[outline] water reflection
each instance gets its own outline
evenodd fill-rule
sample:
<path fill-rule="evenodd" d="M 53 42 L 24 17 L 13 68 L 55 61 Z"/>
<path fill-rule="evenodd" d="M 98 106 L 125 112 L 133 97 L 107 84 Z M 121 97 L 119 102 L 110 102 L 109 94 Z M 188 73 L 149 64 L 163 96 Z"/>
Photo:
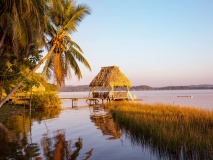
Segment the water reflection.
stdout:
<path fill-rule="evenodd" d="M 106 135 L 111 137 L 106 138 L 109 140 L 115 139 L 119 139 L 122 135 L 120 131 L 121 131 L 121 129 L 117 123 L 115 123 L 112 117 L 109 113 L 105 111 L 104 106 L 100 105 L 96 105 L 94 106 L 90 106 L 91 117 L 90 115 L 91 122 L 92 122 L 101 130 L 103 135 L 106 136 Z"/>
<path fill-rule="evenodd" d="M 70 140 L 66 140 L 65 131 L 66 130 L 58 130 L 54 132 L 54 136 L 49 138 L 48 133 L 44 134 L 42 139 L 41 142 L 45 158 L 46 159 L 51 159 L 60 160 L 64 159 L 69 160 L 74 160 L 78 158 L 80 150 L 82 149 L 83 145 L 83 139 L 81 138 L 77 138 L 79 139 L 74 142 L 73 142 Z M 93 150 L 92 148 L 90 151 L 86 152 L 84 157 L 82 157 L 80 158 L 86 160 L 89 159 L 91 157 Z"/>
<path fill-rule="evenodd" d="M 36 110 L 32 112 L 32 120 L 35 121 L 41 122 L 42 120 L 54 118 L 59 116 L 61 112 L 61 108 L 59 107 L 55 108 L 49 108 L 40 110 Z"/>
<path fill-rule="evenodd" d="M 42 158 L 49 159 L 59 159 L 74 160 L 79 158 L 79 153 L 83 147 L 83 139 L 79 138 L 76 140 L 66 140 L 65 130 L 58 130 L 53 132 L 53 136 L 51 138 L 52 133 L 50 133 L 47 129 L 47 133 L 43 134 L 41 138 L 41 144 L 37 143 L 32 143 L 31 134 L 31 125 L 32 121 L 41 121 L 45 119 L 50 119 L 59 116 L 61 109 L 59 108 L 55 108 L 53 109 L 49 109 L 37 111 L 33 111 L 30 115 L 28 110 L 24 115 L 17 115 L 10 117 L 3 122 L 0 122 L 0 159 L 44 159 Z M 90 149 L 89 151 L 83 154 L 80 158 L 85 160 L 89 159 L 92 155 L 94 149 Z M 41 154 L 43 150 L 43 154 Z"/>
<path fill-rule="evenodd" d="M 28 159 L 39 156 L 39 145 L 36 143 L 29 143 L 27 137 L 28 133 L 30 130 L 30 118 L 22 115 L 11 116 L 5 123 L 0 123 L 0 144 L 1 142 L 0 149 L 1 153 L 0 155 L 0 159 Z"/>

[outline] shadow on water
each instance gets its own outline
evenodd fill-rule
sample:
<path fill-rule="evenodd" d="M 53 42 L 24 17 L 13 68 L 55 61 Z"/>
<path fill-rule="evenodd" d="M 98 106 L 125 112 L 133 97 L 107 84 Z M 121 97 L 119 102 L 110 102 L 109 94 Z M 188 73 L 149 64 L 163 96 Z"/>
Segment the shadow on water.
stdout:
<path fill-rule="evenodd" d="M 90 116 L 91 122 L 93 122 L 96 127 L 101 130 L 103 135 L 106 136 L 111 136 L 106 139 L 108 140 L 118 139 L 122 136 L 121 132 L 121 129 L 117 123 L 115 123 L 112 117 L 109 113 L 105 111 L 105 109 L 103 105 L 93 105 L 95 106 L 90 106 L 90 111 L 91 115 Z"/>
<path fill-rule="evenodd" d="M 75 160 L 79 157 L 79 153 L 83 147 L 83 139 L 79 138 L 73 141 L 71 140 L 66 140 L 65 130 L 58 130 L 54 132 L 53 137 L 49 136 L 49 131 L 43 135 L 41 139 L 41 145 L 37 143 L 31 143 L 31 125 L 32 121 L 41 121 L 43 120 L 57 117 L 60 114 L 61 110 L 60 108 L 56 108 L 52 109 L 35 111 L 32 112 L 32 116 L 30 119 L 30 115 L 27 110 L 26 114 L 20 115 L 15 115 L 9 118 L 5 121 L 0 123 L 0 159 L 15 159 L 19 160 L 26 159 L 43 159 L 40 157 L 45 157 L 45 159 L 58 159 Z M 82 155 L 81 159 L 88 160 L 92 155 L 93 149 L 92 149 Z M 40 155 L 42 150 L 43 150 L 43 155 Z"/>
<path fill-rule="evenodd" d="M 16 115 L 7 120 L 5 123 L 0 123 L 0 145 L 0 159 L 28 159 L 39 156 L 39 145 L 36 143 L 29 143 L 27 137 L 28 134 L 30 130 L 30 118 L 22 115 Z"/>

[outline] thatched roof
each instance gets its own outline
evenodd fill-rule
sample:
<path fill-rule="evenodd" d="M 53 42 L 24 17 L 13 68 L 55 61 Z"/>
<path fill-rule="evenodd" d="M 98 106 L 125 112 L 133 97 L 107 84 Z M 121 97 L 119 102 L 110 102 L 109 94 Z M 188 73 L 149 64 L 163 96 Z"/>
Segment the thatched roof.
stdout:
<path fill-rule="evenodd" d="M 100 72 L 98 74 L 92 81 L 89 86 L 92 87 L 131 87 L 132 84 L 131 83 L 127 77 L 119 70 L 119 67 L 115 66 L 111 66 L 107 67 L 102 67 Z"/>

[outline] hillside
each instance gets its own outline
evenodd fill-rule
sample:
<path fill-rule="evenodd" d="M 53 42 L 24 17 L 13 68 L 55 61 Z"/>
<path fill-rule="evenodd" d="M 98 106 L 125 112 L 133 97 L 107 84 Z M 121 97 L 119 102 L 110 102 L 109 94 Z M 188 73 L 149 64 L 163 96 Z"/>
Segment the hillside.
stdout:
<path fill-rule="evenodd" d="M 213 89 L 213 85 L 197 85 L 181 86 L 174 86 L 158 87 L 152 87 L 145 85 L 140 85 L 138 86 L 133 86 L 129 89 L 132 91 L 149 90 L 185 90 L 202 89 Z M 61 92 L 82 92 L 89 91 L 90 89 L 88 85 L 84 85 L 76 86 L 69 85 L 62 87 L 58 90 Z"/>

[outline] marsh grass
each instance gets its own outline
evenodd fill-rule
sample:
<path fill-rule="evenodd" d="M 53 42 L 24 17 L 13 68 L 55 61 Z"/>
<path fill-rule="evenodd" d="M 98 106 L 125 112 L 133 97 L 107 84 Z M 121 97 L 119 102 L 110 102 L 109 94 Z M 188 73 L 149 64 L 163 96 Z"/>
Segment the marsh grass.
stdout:
<path fill-rule="evenodd" d="M 133 144 L 139 144 L 143 146 L 151 147 L 153 152 L 157 154 L 159 158 L 176 159 L 213 159 L 213 112 L 190 107 L 183 107 L 171 105 L 159 104 L 148 104 L 125 102 L 115 102 L 111 103 L 107 103 L 106 106 L 112 114 L 116 122 L 120 123 L 119 124 L 130 138 Z"/>

